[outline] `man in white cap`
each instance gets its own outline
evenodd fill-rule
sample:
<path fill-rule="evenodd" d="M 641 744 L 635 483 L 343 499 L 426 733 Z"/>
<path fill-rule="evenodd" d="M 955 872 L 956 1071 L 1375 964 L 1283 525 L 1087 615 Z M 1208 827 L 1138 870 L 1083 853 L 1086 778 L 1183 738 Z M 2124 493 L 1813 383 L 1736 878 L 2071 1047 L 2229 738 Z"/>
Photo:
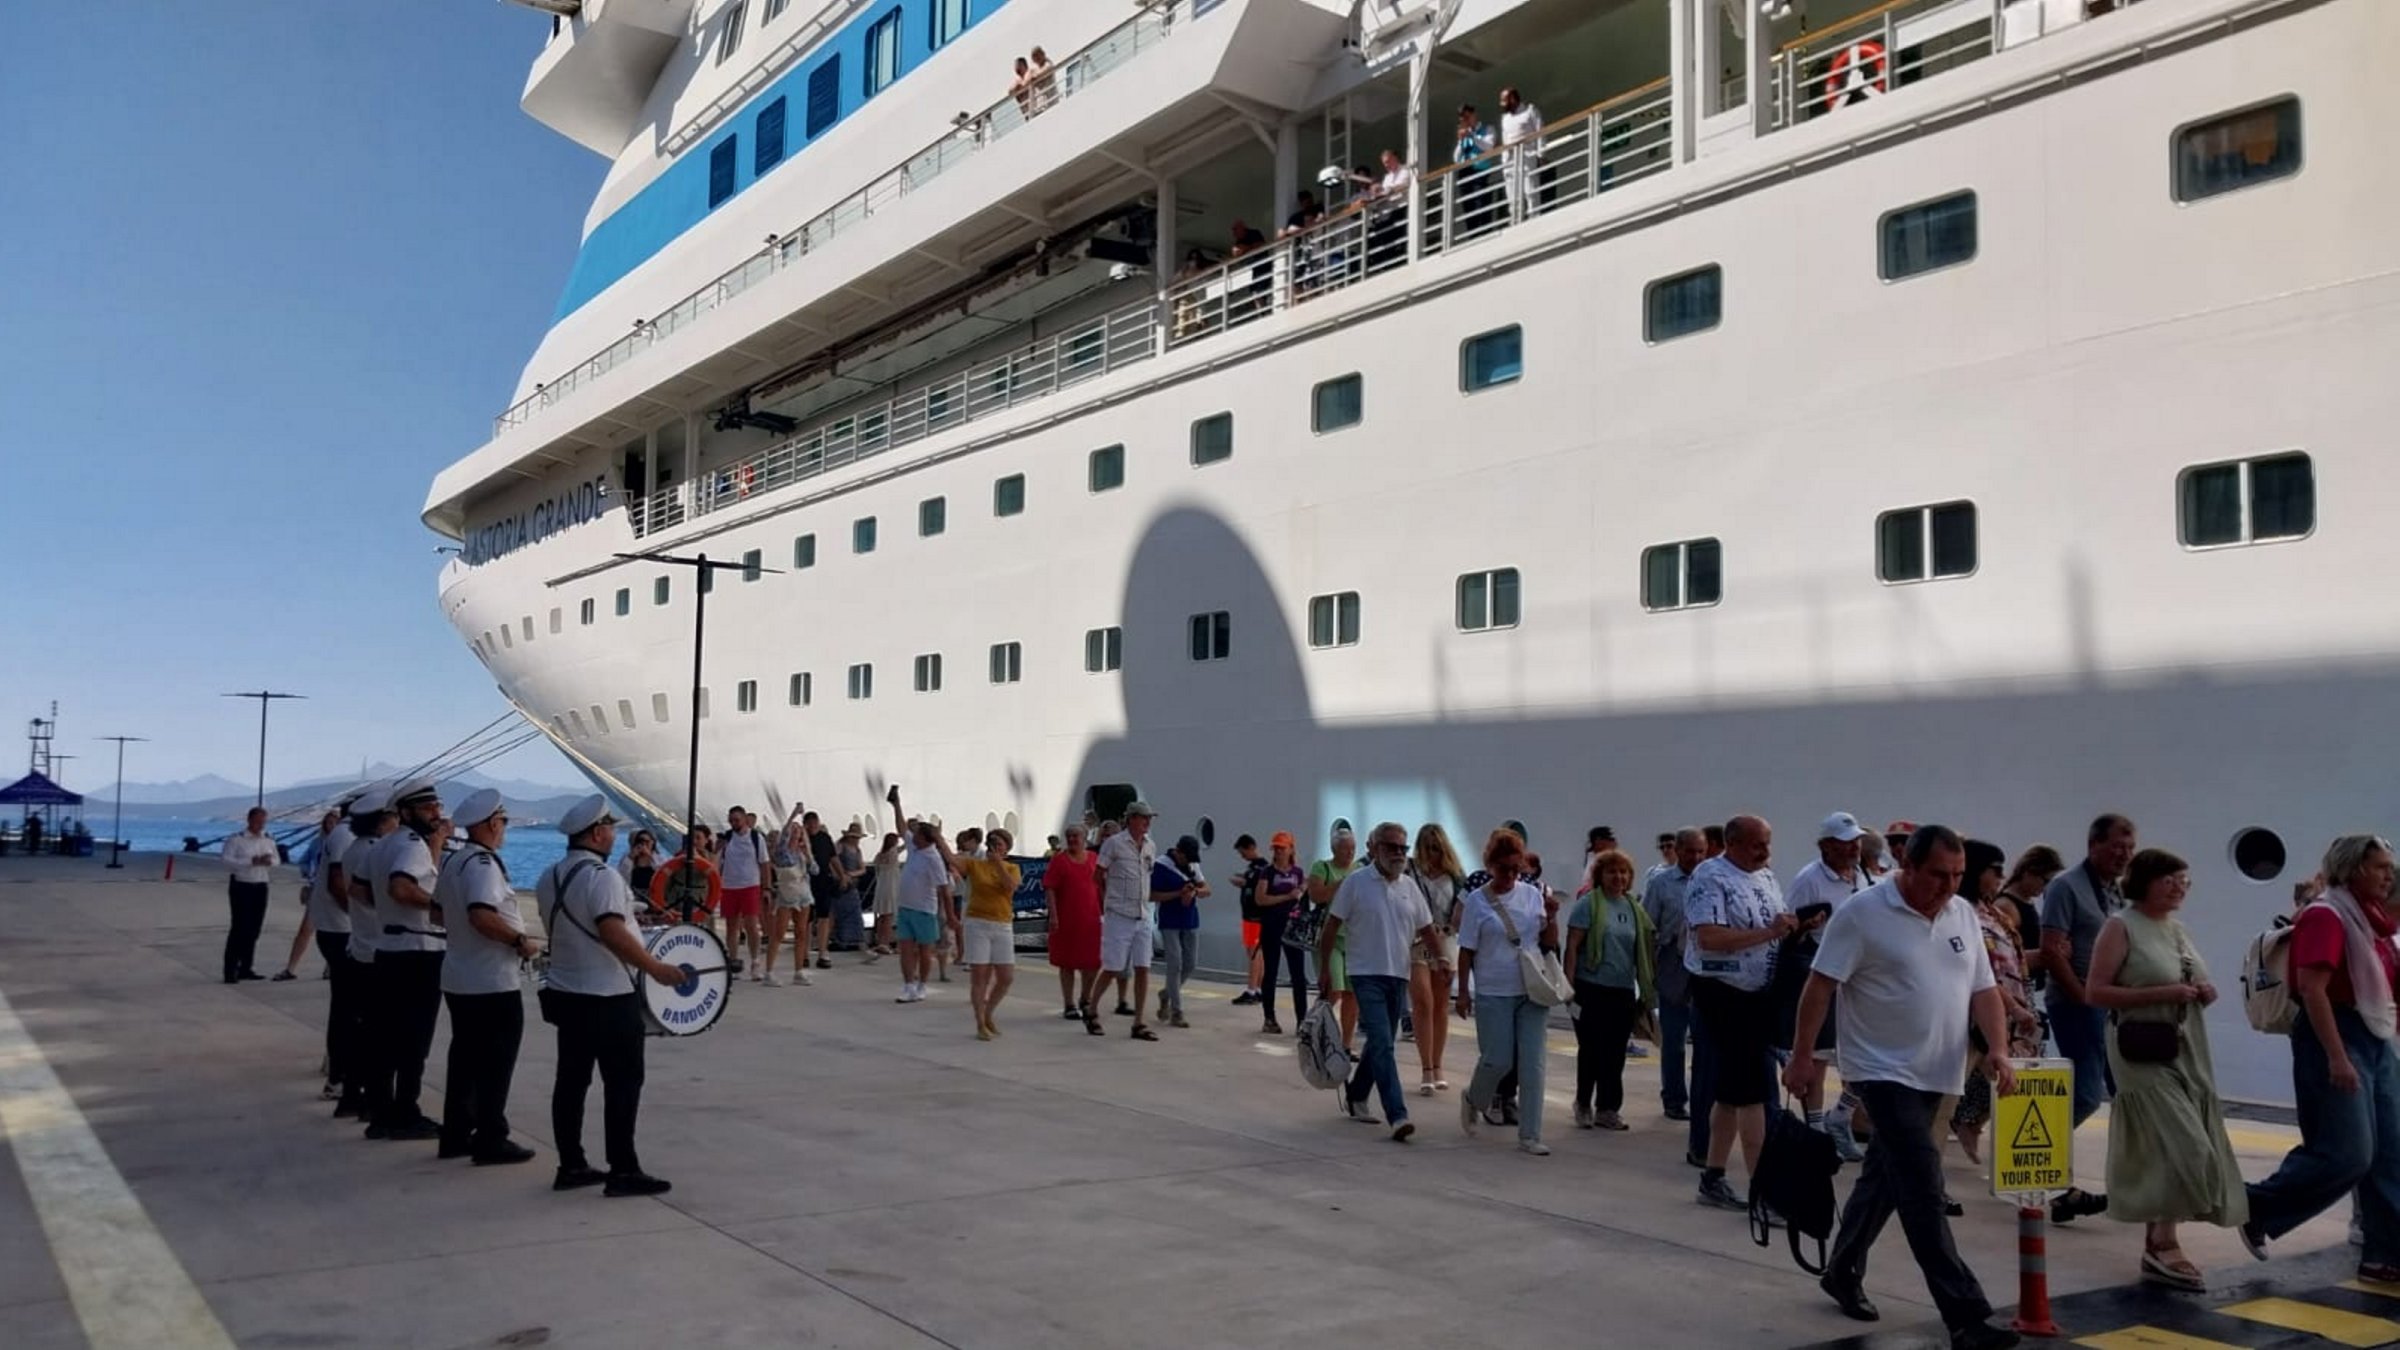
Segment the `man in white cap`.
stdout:
<path fill-rule="evenodd" d="M 347 1019 L 354 1017 L 352 979 L 347 949 L 352 927 L 342 886 L 341 858 L 355 838 L 348 819 L 356 801 L 365 794 L 363 787 L 339 798 L 331 815 L 334 823 L 321 837 L 306 890 L 307 923 L 314 931 L 314 942 L 327 967 L 327 978 L 330 986 L 325 1038 L 326 1099 L 338 1099 L 348 1094 L 350 1038 L 346 1032 Z"/>
<path fill-rule="evenodd" d="M 390 788 L 377 783 L 366 788 L 350 806 L 351 841 L 341 852 L 337 883 L 346 900 L 351 932 L 345 949 L 350 977 L 347 1070 L 334 1118 L 358 1118 L 372 1123 L 379 1120 L 390 1088 L 389 1070 L 383 1066 L 381 992 L 375 981 L 376 940 L 381 931 L 367 878 L 373 873 L 372 856 L 382 838 L 398 827 L 389 807 Z M 338 1006 L 341 994 L 338 982 L 334 994 Z"/>
<path fill-rule="evenodd" d="M 1799 1002 L 1817 949 L 1818 936 L 1835 909 L 1852 896 L 1871 887 L 1875 881 L 1860 864 L 1863 839 L 1869 834 L 1851 812 L 1835 812 L 1822 821 L 1817 842 L 1818 856 L 1797 872 L 1785 889 L 1785 902 L 1800 927 L 1779 959 L 1775 973 L 1778 1050 L 1790 1054 Z M 1831 1115 L 1826 1111 L 1823 1081 L 1820 1077 L 1803 1103 L 1808 1125 L 1829 1134 L 1844 1162 L 1859 1162 L 1865 1155 L 1854 1134 L 1852 1116 L 1857 1104 L 1854 1095 L 1845 1090 Z M 1822 1055 L 1834 1050 L 1835 1020 L 1828 1016 L 1813 1050 Z"/>
<path fill-rule="evenodd" d="M 635 902 L 622 877 L 606 863 L 615 844 L 615 822 L 602 795 L 593 794 L 573 805 L 558 823 L 570 846 L 565 857 L 545 872 L 536 891 L 552 951 L 543 995 L 544 1017 L 557 1027 L 557 1073 L 551 1103 L 553 1136 L 560 1160 L 552 1188 L 561 1192 L 603 1183 L 608 1196 L 656 1195 L 671 1190 L 670 1183 L 642 1172 L 633 1142 L 644 1073 L 644 1023 L 631 969 L 657 980 L 680 983 L 684 973 L 648 954 L 635 928 Z M 584 1103 L 595 1068 L 603 1080 L 606 1173 L 590 1167 L 582 1143 Z"/>
<path fill-rule="evenodd" d="M 436 890 L 449 920 L 449 948 L 441 969 L 441 987 L 452 1029 L 438 1159 L 471 1156 L 477 1166 L 520 1163 L 534 1157 L 533 1150 L 511 1141 L 505 1108 L 525 1022 L 518 975 L 523 962 L 539 951 L 539 943 L 525 933 L 514 890 L 498 852 L 505 840 L 508 816 L 498 791 L 488 788 L 471 793 L 453 814 L 452 823 L 466 831 L 466 842 L 442 862 Z"/>
<path fill-rule="evenodd" d="M 434 894 L 438 878 L 436 860 L 450 830 L 435 782 L 421 778 L 401 785 L 392 796 L 400 827 L 379 840 L 369 859 L 372 870 L 369 880 L 380 929 L 376 942 L 375 977 L 383 1023 L 383 1059 L 378 1069 L 389 1074 L 390 1096 L 370 1138 L 417 1140 L 437 1138 L 440 1126 L 420 1109 L 423 1066 L 431 1048 L 441 1008 L 441 963 L 447 940 Z"/>
<path fill-rule="evenodd" d="M 1148 908 L 1157 853 L 1149 832 L 1155 813 L 1147 802 L 1138 800 L 1126 807 L 1123 830 L 1110 836 L 1097 851 L 1103 879 L 1102 922 L 1102 975 L 1092 997 L 1095 1007 L 1115 980 L 1121 1005 L 1129 983 L 1135 1020 L 1130 1035 L 1137 1040 L 1155 1041 L 1158 1037 L 1145 1021 L 1153 941 Z"/>

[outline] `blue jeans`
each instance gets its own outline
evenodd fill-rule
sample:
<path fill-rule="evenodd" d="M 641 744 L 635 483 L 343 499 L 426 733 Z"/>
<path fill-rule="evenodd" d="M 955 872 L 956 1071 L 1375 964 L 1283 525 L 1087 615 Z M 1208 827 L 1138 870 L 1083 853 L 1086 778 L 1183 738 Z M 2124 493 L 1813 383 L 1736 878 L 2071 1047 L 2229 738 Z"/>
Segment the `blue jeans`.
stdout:
<path fill-rule="evenodd" d="M 1670 1005 L 1662 1003 L 1657 1012 L 1661 1039 L 1660 1055 L 1662 1105 L 1670 1111 L 1687 1108 L 1690 1095 L 1686 1071 L 1686 1046 L 1691 1020 L 1688 1005 Z"/>
<path fill-rule="evenodd" d="M 2331 1085 L 2328 1058 L 2304 1012 L 2291 1033 L 2294 1081 L 2302 1143 L 2288 1154 L 2273 1175 L 2248 1187 L 2251 1227 L 2271 1239 L 2290 1232 L 2355 1189 L 2364 1233 L 2363 1263 L 2400 1263 L 2400 1049 L 2374 1036 L 2353 1011 L 2337 1007 L 2335 1015 L 2343 1045 L 2360 1081 L 2358 1091 L 2345 1093 Z"/>
<path fill-rule="evenodd" d="M 1520 1140 L 1540 1140 L 1548 1010 L 1522 995 L 1478 995 L 1474 1000 L 1479 1058 L 1466 1098 L 1478 1111 L 1492 1106 L 1501 1079 L 1514 1069 L 1518 1082 L 1518 1123 Z"/>
<path fill-rule="evenodd" d="M 2053 997 L 2047 1006 L 2051 1029 L 2060 1056 L 2072 1060 L 2074 1072 L 2073 1123 L 2079 1127 L 2102 1105 L 2113 1097 L 2114 1087 L 2107 1060 L 2108 1020 L 2106 1010 Z"/>
<path fill-rule="evenodd" d="M 1364 1048 L 1346 1088 L 1348 1100 L 1363 1103 L 1371 1087 L 1379 1094 L 1386 1122 L 1395 1126 L 1409 1118 L 1394 1051 L 1401 1012 L 1408 1006 L 1408 980 L 1402 977 L 1352 974 L 1349 983 L 1358 1008 L 1358 1026 L 1364 1034 Z"/>

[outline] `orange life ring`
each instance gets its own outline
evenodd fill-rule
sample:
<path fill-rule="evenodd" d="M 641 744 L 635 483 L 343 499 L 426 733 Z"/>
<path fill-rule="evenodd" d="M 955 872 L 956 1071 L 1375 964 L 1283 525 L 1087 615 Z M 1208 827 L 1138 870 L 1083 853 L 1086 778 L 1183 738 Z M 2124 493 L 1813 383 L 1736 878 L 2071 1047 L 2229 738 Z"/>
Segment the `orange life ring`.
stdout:
<path fill-rule="evenodd" d="M 673 878 L 684 870 L 688 861 L 705 880 L 705 899 L 695 907 L 695 914 L 712 915 L 718 910 L 722 889 L 719 871 L 705 858 L 691 857 L 678 853 L 659 865 L 654 872 L 649 891 L 651 908 L 681 914 L 675 902 L 670 899 L 671 893 L 679 889 Z"/>
<path fill-rule="evenodd" d="M 1828 111 L 1888 91 L 1888 63 L 1883 45 L 1874 39 L 1865 39 L 1838 50 L 1833 57 L 1824 81 L 1825 89 L 1822 107 Z"/>

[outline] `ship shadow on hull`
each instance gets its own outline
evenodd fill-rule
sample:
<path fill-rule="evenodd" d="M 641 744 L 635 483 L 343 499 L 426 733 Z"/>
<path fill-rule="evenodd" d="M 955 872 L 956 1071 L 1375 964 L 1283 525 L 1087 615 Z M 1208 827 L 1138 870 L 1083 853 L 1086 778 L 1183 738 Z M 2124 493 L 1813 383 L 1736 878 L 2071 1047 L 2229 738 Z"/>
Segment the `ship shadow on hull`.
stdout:
<path fill-rule="evenodd" d="M 1501 820 L 1523 821 L 1553 883 L 1572 891 L 1589 825 L 1608 823 L 1645 869 L 1656 831 L 1755 811 L 1780 826 L 1772 867 L 1786 878 L 1813 855 L 1814 822 L 1839 809 L 1870 819 L 1940 820 L 2014 851 L 2043 840 L 2078 858 L 2083 826 L 2099 810 L 2124 810 L 2140 823 L 2143 842 L 2173 849 L 2194 866 L 2194 903 L 2184 916 L 2222 984 L 2237 971 L 2243 943 L 2289 903 L 2290 883 L 2311 872 L 2328 838 L 2351 829 L 2388 829 L 2394 807 L 2391 766 L 2400 747 L 2400 669 L 2387 662 L 2332 668 L 2185 669 L 2103 678 L 2081 671 L 2036 684 L 1987 683 L 1950 694 L 1558 714 L 1318 720 L 1308 684 L 1358 661 L 1422 660 L 1423 707 L 1440 703 L 1437 656 L 1378 652 L 1373 606 L 1362 615 L 1362 646 L 1305 656 L 1289 624 L 1306 619 L 1306 597 L 1278 595 L 1243 537 L 1214 513 L 1184 505 L 1161 514 L 1136 550 L 1125 589 L 1122 735 L 1090 746 L 1071 792 L 1079 811 L 1095 786 L 1130 785 L 1158 808 L 1161 842 L 1214 825 L 1204 861 L 1212 878 L 1230 874 L 1234 837 L 1293 830 L 1305 861 L 1321 855 L 1334 822 L 1441 821 L 1466 854 Z M 2239 1014 L 2219 1001 L 2220 1049 L 2240 1035 L 2228 1093 L 2264 1100 L 2289 1099 L 2288 1056 L 2238 1028 Z M 1203 909 L 1202 965 L 1229 972 L 1243 963 L 1230 888 Z M 2289 852 L 2281 872 L 2262 883 L 2240 875 L 2229 858 L 2234 835 L 2253 826 L 2275 831 Z M 1230 653 L 1224 660 L 1191 660 L 1189 616 L 1219 610 L 1233 615 Z"/>

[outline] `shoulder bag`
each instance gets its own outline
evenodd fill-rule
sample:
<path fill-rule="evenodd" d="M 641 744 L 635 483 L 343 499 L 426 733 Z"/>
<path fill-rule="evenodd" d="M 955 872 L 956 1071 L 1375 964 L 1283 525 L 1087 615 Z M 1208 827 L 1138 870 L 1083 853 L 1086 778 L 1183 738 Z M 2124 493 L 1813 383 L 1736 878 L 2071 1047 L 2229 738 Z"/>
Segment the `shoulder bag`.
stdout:
<path fill-rule="evenodd" d="M 2155 1064 L 2173 1062 L 2181 1049 L 2181 1026 L 2188 1005 L 2175 1005 L 2173 1020 L 2125 1020 L 2114 1014 L 2117 1048 L 2121 1059 L 2132 1064 Z M 2182 934 L 2178 933 L 2183 982 L 2192 983 L 2197 974 L 2194 959 Z"/>
<path fill-rule="evenodd" d="M 1515 952 L 1527 997 L 1538 1006 L 1555 1007 L 1572 1001 L 1573 990 L 1557 954 L 1524 946 L 1513 919 L 1505 903 L 1491 900 L 1487 890 L 1486 899 L 1501 920 L 1507 937 Z"/>

